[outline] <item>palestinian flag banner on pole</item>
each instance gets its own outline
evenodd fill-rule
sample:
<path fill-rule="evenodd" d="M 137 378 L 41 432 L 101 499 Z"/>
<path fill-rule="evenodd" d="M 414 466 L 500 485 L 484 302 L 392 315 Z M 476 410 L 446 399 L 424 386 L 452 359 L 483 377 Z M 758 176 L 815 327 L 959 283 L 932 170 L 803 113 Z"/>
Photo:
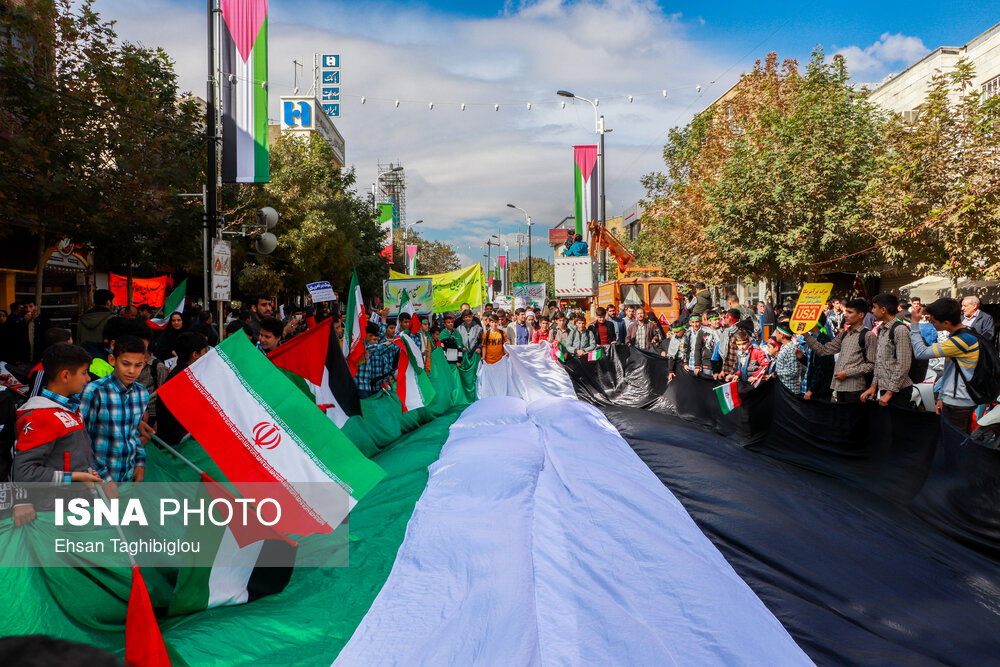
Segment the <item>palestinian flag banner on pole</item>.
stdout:
<path fill-rule="evenodd" d="M 400 308 L 397 315 L 397 326 L 401 316 L 406 315 L 410 315 L 410 320 L 409 333 L 417 333 L 420 329 L 420 322 L 416 315 L 411 300 L 410 302 L 408 291 L 403 289 L 400 300 Z M 398 333 L 403 333 L 401 330 L 397 327 Z"/>
<path fill-rule="evenodd" d="M 222 23 L 220 32 L 222 127 L 222 181 L 226 183 L 260 183 L 269 181 L 267 41 L 268 0 L 220 0 Z"/>
<path fill-rule="evenodd" d="M 281 592 L 290 580 L 298 544 L 282 533 L 261 523 L 255 510 L 247 513 L 248 524 L 244 525 L 242 519 L 230 521 L 228 525 L 219 526 L 210 521 L 194 522 L 190 525 L 185 539 L 200 545 L 200 553 L 184 555 L 187 561 L 180 571 L 168 615 L 179 615 L 221 606 L 243 604 L 265 596 Z M 202 473 L 201 478 L 203 485 L 199 500 L 203 499 L 206 506 L 214 499 L 224 500 L 231 506 L 236 506 L 236 497 L 206 474 Z M 204 565 L 209 557 L 213 560 L 211 568 Z M 193 566 L 195 561 L 203 566 Z"/>
<path fill-rule="evenodd" d="M 425 373 L 423 366 L 423 356 L 412 339 L 405 334 L 397 337 L 393 342 L 400 348 L 397 376 L 396 390 L 404 412 L 427 406 L 434 398 L 436 393 L 430 380 Z"/>
<path fill-rule="evenodd" d="M 163 313 L 163 317 L 159 318 L 151 318 L 148 323 L 151 328 L 155 330 L 164 330 L 168 325 L 171 317 L 173 313 L 183 313 L 186 300 L 186 277 L 170 294 L 164 302 Z"/>
<path fill-rule="evenodd" d="M 361 453 L 354 444 L 276 367 L 244 336 L 231 336 L 157 390 L 158 395 L 241 493 L 256 498 L 260 482 L 273 482 L 271 496 L 279 503 L 283 513 L 275 528 L 287 534 L 306 535 L 331 532 L 358 502 L 386 473 Z"/>
<path fill-rule="evenodd" d="M 579 145 L 574 147 L 574 178 L 576 234 L 586 235 L 586 231 L 590 222 L 597 219 L 598 211 L 598 178 L 597 169 L 598 145 Z"/>
<path fill-rule="evenodd" d="M 365 353 L 364 342 L 368 320 L 365 312 L 363 299 L 358 280 L 356 268 L 352 276 L 347 305 L 347 319 L 345 325 L 342 346 L 342 351 L 352 376 L 356 376 L 358 369 L 358 363 Z"/>
<path fill-rule="evenodd" d="M 287 343 L 278 347 L 268 355 L 268 359 L 312 399 L 339 428 L 352 416 L 361 414 L 360 399 L 357 386 L 332 326 L 332 318 L 327 318 L 318 325 L 295 337 Z"/>
<path fill-rule="evenodd" d="M 733 381 L 714 388 L 723 415 L 728 414 L 740 405 L 740 401 L 738 391 L 738 381 Z"/>
<path fill-rule="evenodd" d="M 407 273 L 410 275 L 417 275 L 416 268 L 416 258 L 418 250 L 418 246 L 413 244 L 409 244 L 405 246 L 406 252 L 406 259 Z"/>
<path fill-rule="evenodd" d="M 380 203 L 378 206 L 378 222 L 386 235 L 386 245 L 380 254 L 385 257 L 390 265 L 393 263 L 393 231 L 394 227 L 393 214 L 393 205 L 390 203 Z"/>

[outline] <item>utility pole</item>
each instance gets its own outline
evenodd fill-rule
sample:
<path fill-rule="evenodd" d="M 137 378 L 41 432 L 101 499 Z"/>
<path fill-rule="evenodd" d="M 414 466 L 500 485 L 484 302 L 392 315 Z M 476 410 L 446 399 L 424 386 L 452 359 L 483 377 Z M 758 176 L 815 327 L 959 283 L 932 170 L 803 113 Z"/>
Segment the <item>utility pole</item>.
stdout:
<path fill-rule="evenodd" d="M 212 245 L 217 234 L 218 189 L 217 182 L 217 145 L 215 79 L 215 0 L 207 0 L 208 71 L 207 82 L 207 115 L 206 119 L 207 145 L 207 185 L 205 193 L 205 213 L 206 217 L 204 247 L 203 268 L 205 276 L 205 309 L 210 313 L 211 289 L 211 261 Z"/>

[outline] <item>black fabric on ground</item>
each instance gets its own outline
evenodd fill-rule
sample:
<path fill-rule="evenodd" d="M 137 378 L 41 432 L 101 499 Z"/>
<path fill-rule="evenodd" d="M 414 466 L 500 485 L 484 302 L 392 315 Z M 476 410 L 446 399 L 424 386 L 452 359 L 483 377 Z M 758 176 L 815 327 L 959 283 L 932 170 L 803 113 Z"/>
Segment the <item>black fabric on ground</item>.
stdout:
<path fill-rule="evenodd" d="M 602 348 L 605 352 L 600 359 L 594 361 L 573 357 L 568 358 L 564 366 L 570 375 L 579 398 L 599 407 L 616 405 L 659 410 L 668 409 L 665 398 L 668 382 L 667 358 L 629 346 L 617 344 Z"/>
<path fill-rule="evenodd" d="M 622 407 L 604 406 L 606 415 L 646 464 L 677 497 L 705 533 L 810 656 L 820 664 L 991 664 L 1000 653 L 1000 568 L 996 562 L 935 530 L 906 506 L 833 477 L 764 456 L 674 416 Z M 942 502 L 948 506 L 940 520 L 953 527 L 952 512 L 970 505 L 949 500 L 952 490 L 946 482 L 964 465 L 981 465 L 983 479 L 996 472 L 996 451 L 981 449 L 969 457 L 969 450 L 947 442 L 924 489 L 913 506 L 924 516 L 939 510 Z M 938 465 L 947 469 L 941 484 L 936 481 Z M 972 503 L 975 513 L 983 509 Z"/>
<path fill-rule="evenodd" d="M 846 404 L 807 401 L 795 396 L 778 382 L 771 381 L 773 399 L 766 437 L 751 447 L 770 456 L 828 475 L 886 497 L 905 503 L 913 499 L 926 481 L 940 437 L 940 417 L 934 413 L 904 409 L 893 406 L 882 407 L 873 402 Z"/>

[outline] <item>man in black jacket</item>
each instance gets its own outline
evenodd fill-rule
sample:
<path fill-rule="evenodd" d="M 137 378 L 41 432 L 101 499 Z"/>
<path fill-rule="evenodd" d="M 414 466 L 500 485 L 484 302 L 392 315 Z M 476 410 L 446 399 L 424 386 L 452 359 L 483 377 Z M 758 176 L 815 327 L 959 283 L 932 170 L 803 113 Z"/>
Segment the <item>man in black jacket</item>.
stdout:
<path fill-rule="evenodd" d="M 597 307 L 595 311 L 596 319 L 588 327 L 594 336 L 597 345 L 609 345 L 617 342 L 617 335 L 615 326 L 607 317 L 607 310 L 603 307 Z"/>

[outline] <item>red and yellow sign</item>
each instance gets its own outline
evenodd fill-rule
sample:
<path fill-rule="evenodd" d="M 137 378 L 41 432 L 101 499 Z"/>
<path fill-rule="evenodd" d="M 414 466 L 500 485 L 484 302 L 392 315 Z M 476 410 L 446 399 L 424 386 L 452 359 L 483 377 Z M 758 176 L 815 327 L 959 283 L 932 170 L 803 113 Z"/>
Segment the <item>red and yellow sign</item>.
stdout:
<path fill-rule="evenodd" d="M 823 311 L 823 306 L 828 299 L 833 288 L 833 283 L 807 283 L 803 287 L 791 317 L 790 326 L 792 333 L 801 334 L 809 331 L 816 326 Z"/>

